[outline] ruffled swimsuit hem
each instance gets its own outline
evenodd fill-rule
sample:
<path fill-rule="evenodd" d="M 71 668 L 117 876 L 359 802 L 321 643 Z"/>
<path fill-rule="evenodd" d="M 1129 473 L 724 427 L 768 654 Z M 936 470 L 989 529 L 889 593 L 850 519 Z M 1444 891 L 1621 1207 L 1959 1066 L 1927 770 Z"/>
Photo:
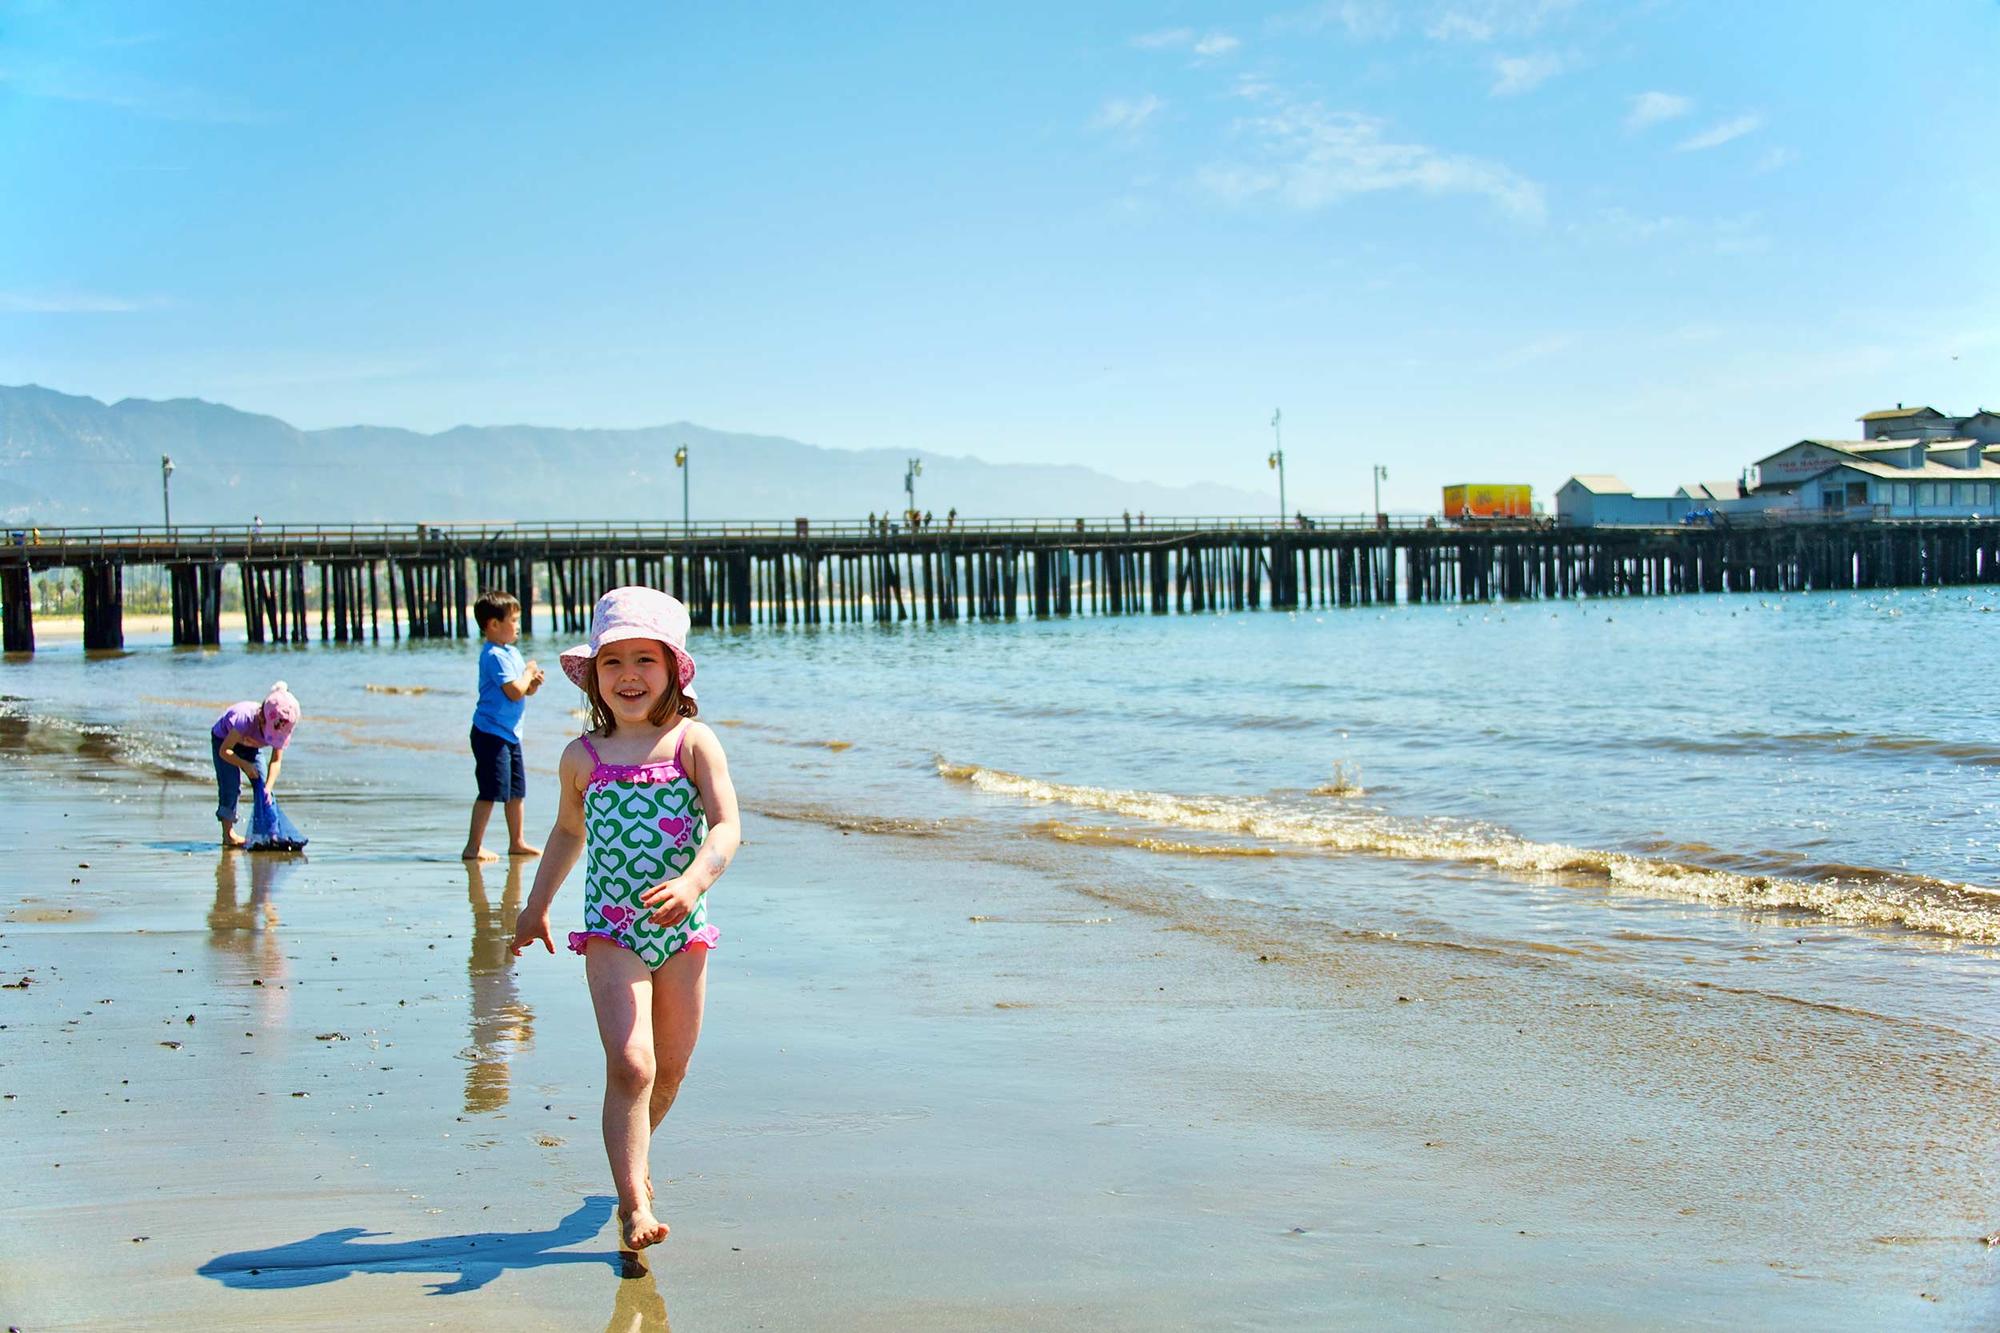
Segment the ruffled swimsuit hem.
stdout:
<path fill-rule="evenodd" d="M 636 953 L 633 944 L 621 934 L 607 930 L 591 929 L 568 932 L 568 948 L 578 955 L 585 954 L 590 938 L 602 938 Z M 691 934 L 675 954 L 697 947 L 711 950 L 718 946 L 720 935 L 718 927 L 713 924 L 707 924 Z"/>

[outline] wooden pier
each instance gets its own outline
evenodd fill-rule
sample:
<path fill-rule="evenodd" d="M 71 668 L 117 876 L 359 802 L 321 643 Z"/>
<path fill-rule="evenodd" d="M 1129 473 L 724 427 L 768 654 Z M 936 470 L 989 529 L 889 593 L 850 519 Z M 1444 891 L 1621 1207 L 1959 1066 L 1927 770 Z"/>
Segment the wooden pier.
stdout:
<path fill-rule="evenodd" d="M 1425 520 L 1118 519 L 1104 520 L 985 520 L 919 528 L 861 523 L 351 525 L 340 527 L 53 529 L 10 530 L 0 551 L 0 611 L 7 653 L 34 650 L 31 573 L 63 567 L 80 573 L 86 649 L 123 647 L 123 572 L 129 567 L 163 567 L 170 585 L 174 644 L 219 644 L 227 571 L 239 581 L 248 643 L 291 643 L 334 642 L 394 640 L 473 636 L 470 605 L 484 588 L 506 588 L 523 602 L 523 630 L 532 634 L 537 601 L 554 607 L 554 632 L 583 636 L 594 600 L 609 587 L 641 582 L 676 594 L 700 627 L 1200 613 L 1502 600 L 2000 583 L 2000 520 L 1819 522 L 1672 528 L 1555 528 L 1539 522 L 1463 527 Z"/>

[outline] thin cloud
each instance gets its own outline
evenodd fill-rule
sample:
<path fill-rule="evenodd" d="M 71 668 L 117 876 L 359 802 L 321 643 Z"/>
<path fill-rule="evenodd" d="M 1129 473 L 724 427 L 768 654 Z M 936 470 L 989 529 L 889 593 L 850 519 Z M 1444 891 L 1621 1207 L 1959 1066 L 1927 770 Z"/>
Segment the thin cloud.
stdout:
<path fill-rule="evenodd" d="M 1106 132 L 1124 134 L 1136 134 L 1155 118 L 1167 105 L 1164 99 L 1149 93 L 1136 98 L 1107 100 L 1091 122 L 1091 128 Z"/>
<path fill-rule="evenodd" d="M 38 293 L 0 290 L 0 313 L 66 314 L 73 313 L 127 313 L 161 308 L 164 303 L 156 299 L 135 299 L 91 293 Z"/>
<path fill-rule="evenodd" d="M 1400 26 L 1397 10 L 1388 0 L 1326 0 L 1304 10 L 1281 15 L 1272 20 L 1270 26 L 1275 30 L 1313 31 L 1334 26 L 1342 28 L 1350 39 L 1361 41 L 1379 40 L 1395 35 Z"/>
<path fill-rule="evenodd" d="M 1228 55 L 1241 47 L 1241 40 L 1223 31 L 1199 33 L 1190 28 L 1180 27 L 1155 31 L 1132 38 L 1130 44 L 1139 49 L 1151 51 L 1182 51 L 1190 53 L 1200 60 L 1213 59 Z"/>
<path fill-rule="evenodd" d="M 1788 147 L 1781 146 L 1768 149 L 1760 157 L 1755 165 L 1755 170 L 1762 174 L 1782 169 L 1798 159 L 1796 151 Z"/>
<path fill-rule="evenodd" d="M 201 89 L 165 84 L 107 73 L 75 65 L 0 66 L 0 84 L 24 96 L 84 104 L 99 105 L 159 119 L 202 123 L 235 124 L 255 122 L 258 117 Z"/>
<path fill-rule="evenodd" d="M 1632 97 L 1629 110 L 1624 123 L 1628 130 L 1637 131 L 1658 123 L 1682 117 L 1693 109 L 1693 100 L 1685 96 L 1659 91 L 1646 91 Z"/>
<path fill-rule="evenodd" d="M 1552 19 L 1575 6 L 1578 0 L 1461 0 L 1438 11 L 1425 27 L 1425 35 L 1435 41 L 1485 43 L 1503 37 L 1517 37 L 1531 35 L 1540 30 Z"/>
<path fill-rule="evenodd" d="M 1743 115 L 1721 122 L 1702 132 L 1685 139 L 1674 147 L 1677 152 L 1705 151 L 1723 145 L 1756 131 L 1764 123 L 1761 115 L 1752 113 Z"/>
<path fill-rule="evenodd" d="M 1426 28 L 1425 35 L 1436 41 L 1464 41 L 1482 43 L 1492 40 L 1496 33 L 1494 26 L 1489 22 L 1472 15 L 1457 11 L 1449 11 L 1434 20 Z"/>
<path fill-rule="evenodd" d="M 1241 74 L 1237 79 L 1229 91 L 1229 95 L 1247 100 L 1260 101 L 1271 98 L 1277 91 L 1276 85 L 1267 77 L 1257 74 Z"/>
<path fill-rule="evenodd" d="M 1197 175 L 1199 187 L 1234 204 L 1267 197 L 1303 211 L 1314 211 L 1352 195 L 1409 189 L 1428 194 L 1468 194 L 1485 197 L 1512 217 L 1538 224 L 1547 212 L 1541 187 L 1501 163 L 1445 152 L 1425 144 L 1392 141 L 1385 136 L 1386 121 L 1358 113 L 1329 111 L 1316 102 L 1287 106 L 1270 115 L 1247 120 L 1239 127 L 1254 144 L 1250 161 L 1212 165 Z"/>
<path fill-rule="evenodd" d="M 1579 337 L 1565 332 L 1538 337 L 1503 350 L 1486 361 L 1486 369 L 1493 371 L 1507 371 L 1560 356 L 1578 344 Z"/>
<path fill-rule="evenodd" d="M 1619 245 L 1666 244 L 1690 251 L 1726 256 L 1764 253 L 1772 246 L 1760 213 L 1750 212 L 1732 216 L 1693 218 L 1677 215 L 1639 215 L 1620 207 L 1601 210 L 1591 217 L 1566 229 L 1581 240 L 1606 242 Z"/>
<path fill-rule="evenodd" d="M 1516 96 L 1530 91 L 1563 70 L 1565 61 L 1561 57 L 1552 53 L 1542 53 L 1525 56 L 1497 58 L 1494 62 L 1495 81 L 1490 90 L 1492 96 Z"/>
<path fill-rule="evenodd" d="M 1530 37 L 1579 4 L 1582 0 L 1323 0 L 1317 4 L 1279 16 L 1271 21 L 1273 29 L 1309 31 L 1338 26 L 1355 41 L 1379 41 L 1397 36 L 1409 25 L 1433 41 L 1481 44 L 1501 39 Z"/>

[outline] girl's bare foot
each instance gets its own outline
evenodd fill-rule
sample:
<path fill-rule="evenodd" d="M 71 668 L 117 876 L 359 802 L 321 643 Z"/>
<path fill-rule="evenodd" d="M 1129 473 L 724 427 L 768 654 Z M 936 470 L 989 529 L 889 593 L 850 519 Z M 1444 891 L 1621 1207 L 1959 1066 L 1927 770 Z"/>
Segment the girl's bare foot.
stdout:
<path fill-rule="evenodd" d="M 232 831 L 226 831 L 222 836 L 221 845 L 226 848 L 243 848 L 246 844 L 246 839 Z"/>
<path fill-rule="evenodd" d="M 509 857 L 528 857 L 539 856 L 542 852 L 541 848 L 524 842 L 509 846 Z"/>
<path fill-rule="evenodd" d="M 620 1215 L 623 1244 L 629 1250 L 636 1251 L 649 1247 L 666 1239 L 671 1229 L 665 1223 L 656 1218 L 647 1203 Z"/>
<path fill-rule="evenodd" d="M 480 862 L 490 862 L 499 860 L 498 856 L 482 847 L 465 849 L 461 856 L 461 860 Z"/>

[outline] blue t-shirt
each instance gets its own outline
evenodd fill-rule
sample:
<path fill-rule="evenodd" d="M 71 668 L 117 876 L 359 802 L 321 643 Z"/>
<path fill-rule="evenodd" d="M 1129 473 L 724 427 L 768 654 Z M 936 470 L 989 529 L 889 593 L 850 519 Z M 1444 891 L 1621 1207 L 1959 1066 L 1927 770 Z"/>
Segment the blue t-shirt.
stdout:
<path fill-rule="evenodd" d="M 510 699 L 503 688 L 505 684 L 521 678 L 526 670 L 525 659 L 516 646 L 495 644 L 489 641 L 482 646 L 479 661 L 478 701 L 473 719 L 473 727 L 517 744 L 521 741 L 518 728 L 525 709 L 525 699 Z"/>

